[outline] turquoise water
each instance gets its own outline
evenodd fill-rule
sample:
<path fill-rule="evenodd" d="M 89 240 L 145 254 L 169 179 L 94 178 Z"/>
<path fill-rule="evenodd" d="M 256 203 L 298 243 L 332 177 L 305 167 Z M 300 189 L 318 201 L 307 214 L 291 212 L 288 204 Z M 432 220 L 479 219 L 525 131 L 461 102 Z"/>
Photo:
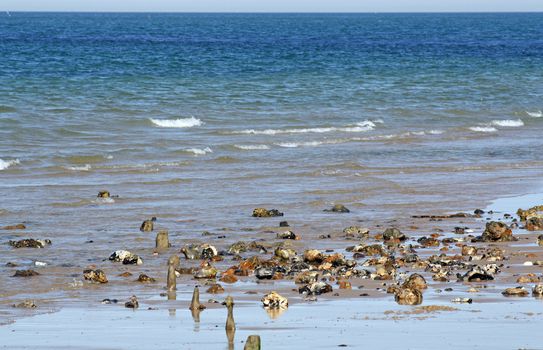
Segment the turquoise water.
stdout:
<path fill-rule="evenodd" d="M 543 164 L 543 69 L 543 14 L 391 14 L 315 15 L 277 14 L 98 14 L 14 13 L 0 17 L 0 224 L 27 223 L 27 232 L 4 234 L 4 241 L 15 238 L 51 238 L 56 246 L 39 254 L 58 270 L 47 282 L 66 284 L 80 268 L 108 256 L 114 248 L 147 249 L 153 245 L 153 237 L 135 241 L 141 221 L 153 215 L 178 246 L 201 237 L 201 231 L 226 232 L 225 244 L 257 234 L 243 228 L 277 224 L 277 220 L 255 221 L 249 216 L 255 206 L 282 209 L 286 220 L 306 230 L 309 238 L 365 219 L 380 220 L 431 211 L 471 210 L 491 199 L 540 186 Z M 0 245 L 0 269 L 7 277 L 6 261 L 30 262 L 38 258 L 33 251 L 17 257 L 7 245 Z M 321 211 L 335 203 L 343 203 L 353 211 L 349 217 L 333 217 Z M 113 203 L 96 202 L 96 193 L 104 188 L 119 196 Z M 10 294 L 21 286 L 10 281 Z"/>

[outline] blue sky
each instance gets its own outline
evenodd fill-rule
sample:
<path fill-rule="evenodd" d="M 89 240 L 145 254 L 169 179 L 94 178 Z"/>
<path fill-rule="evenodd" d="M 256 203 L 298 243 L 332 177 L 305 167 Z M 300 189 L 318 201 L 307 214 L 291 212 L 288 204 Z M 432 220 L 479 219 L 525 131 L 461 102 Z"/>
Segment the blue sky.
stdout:
<path fill-rule="evenodd" d="M 1 0 L 0 5 L 0 10 L 21 11 L 148 11 L 181 12 L 425 12 L 518 11 L 543 11 L 543 0 Z"/>

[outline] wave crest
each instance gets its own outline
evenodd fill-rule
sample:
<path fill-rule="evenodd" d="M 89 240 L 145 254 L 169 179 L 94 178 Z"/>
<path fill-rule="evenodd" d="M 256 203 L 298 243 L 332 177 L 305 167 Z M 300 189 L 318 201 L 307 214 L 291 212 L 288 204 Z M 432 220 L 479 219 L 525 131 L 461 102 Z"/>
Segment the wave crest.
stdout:
<path fill-rule="evenodd" d="M 168 128 L 188 128 L 196 126 L 200 126 L 204 123 L 201 120 L 193 117 L 189 118 L 185 118 L 170 120 L 149 118 L 150 121 L 155 125 L 159 127 Z"/>
<path fill-rule="evenodd" d="M 258 130 L 254 129 L 249 129 L 237 131 L 232 132 L 236 134 L 270 135 L 285 134 L 315 133 L 343 132 L 366 132 L 375 129 L 377 123 L 382 123 L 381 119 L 374 121 L 366 120 L 365 121 L 357 123 L 353 125 L 342 127 L 327 127 L 305 128 L 269 129 Z"/>
<path fill-rule="evenodd" d="M 494 126 L 505 127 L 519 127 L 524 126 L 524 122 L 520 119 L 516 119 L 518 120 L 494 120 L 490 123 Z"/>
<path fill-rule="evenodd" d="M 186 151 L 192 153 L 196 156 L 200 155 L 204 155 L 208 153 L 213 153 L 212 149 L 211 149 L 208 147 L 207 147 L 203 149 L 196 148 L 192 148 L 186 149 Z"/>
<path fill-rule="evenodd" d="M 265 145 L 234 145 L 234 147 L 243 150 L 266 150 L 270 148 L 269 146 Z"/>
<path fill-rule="evenodd" d="M 478 126 L 474 127 L 471 127 L 468 129 L 474 132 L 490 133 L 497 132 L 497 129 L 491 126 Z"/>
<path fill-rule="evenodd" d="M 13 165 L 20 164 L 20 161 L 17 159 L 13 160 L 5 161 L 1 159 L 0 160 L 0 170 L 4 170 L 8 168 Z"/>

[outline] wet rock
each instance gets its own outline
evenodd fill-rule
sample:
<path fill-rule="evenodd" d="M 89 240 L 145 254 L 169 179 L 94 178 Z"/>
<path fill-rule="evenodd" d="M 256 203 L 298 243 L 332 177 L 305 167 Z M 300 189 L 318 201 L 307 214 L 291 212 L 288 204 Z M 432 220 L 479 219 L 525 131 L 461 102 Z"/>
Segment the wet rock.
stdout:
<path fill-rule="evenodd" d="M 338 282 L 339 289 L 345 289 L 349 290 L 353 288 L 352 287 L 351 282 L 342 280 Z"/>
<path fill-rule="evenodd" d="M 223 287 L 220 284 L 216 283 L 217 284 L 212 284 L 207 290 L 206 292 L 212 294 L 217 294 L 224 293 L 225 291 Z"/>
<path fill-rule="evenodd" d="M 363 255 L 370 256 L 386 256 L 388 255 L 383 246 L 379 244 L 376 244 L 372 245 L 359 245 L 352 247 L 347 248 L 347 251 L 350 251 L 356 253 L 362 253 Z"/>
<path fill-rule="evenodd" d="M 521 284 L 526 283 L 538 283 L 540 280 L 538 276 L 532 273 L 528 274 L 523 276 L 521 276 L 517 279 L 517 283 Z"/>
<path fill-rule="evenodd" d="M 474 212 L 475 215 L 481 215 L 485 214 L 485 211 L 481 209 L 475 209 Z"/>
<path fill-rule="evenodd" d="M 189 309 L 193 311 L 197 311 L 206 309 L 206 306 L 201 304 L 199 300 L 199 287 L 195 285 L 191 302 Z"/>
<path fill-rule="evenodd" d="M 23 224 L 18 224 L 14 225 L 11 225 L 5 226 L 1 228 L 0 229 L 3 230 L 22 230 L 26 229 L 26 226 Z"/>
<path fill-rule="evenodd" d="M 275 269 L 274 268 L 264 267 L 260 267 L 255 270 L 255 274 L 256 278 L 261 280 L 264 279 L 272 279 L 275 273 Z"/>
<path fill-rule="evenodd" d="M 486 224 L 486 228 L 482 235 L 476 239 L 476 241 L 491 242 L 499 242 L 512 241 L 514 240 L 511 229 L 504 223 L 496 221 L 491 221 Z"/>
<path fill-rule="evenodd" d="M 526 224 L 525 226 L 528 231 L 539 231 L 543 230 L 543 218 L 541 217 L 531 217 L 526 220 Z"/>
<path fill-rule="evenodd" d="M 537 242 L 539 246 L 543 246 L 543 235 L 540 235 L 539 237 L 538 235 Z"/>
<path fill-rule="evenodd" d="M 131 308 L 135 309 L 139 307 L 139 303 L 137 298 L 134 294 L 125 304 L 126 309 L 127 308 Z"/>
<path fill-rule="evenodd" d="M 440 245 L 440 241 L 434 238 L 430 237 L 425 237 L 425 236 L 418 239 L 417 242 L 423 246 L 428 247 L 437 247 Z"/>
<path fill-rule="evenodd" d="M 197 279 L 215 279 L 216 276 L 218 272 L 218 270 L 209 263 L 205 262 L 206 263 L 203 263 L 201 267 L 193 276 Z"/>
<path fill-rule="evenodd" d="M 257 208 L 253 210 L 252 216 L 255 217 L 274 217 L 283 216 L 284 214 L 276 209 L 266 210 L 268 209 L 262 208 Z"/>
<path fill-rule="evenodd" d="M 533 217 L 543 217 L 543 205 L 538 205 L 540 206 L 535 206 L 526 210 L 520 209 L 517 210 L 517 215 L 520 217 L 521 221 L 525 221 Z"/>
<path fill-rule="evenodd" d="M 154 230 L 154 222 L 156 222 L 156 217 L 151 217 L 153 218 L 143 221 L 140 227 L 140 231 L 143 232 L 150 232 Z"/>
<path fill-rule="evenodd" d="M 407 239 L 406 235 L 402 233 L 399 229 L 392 227 L 391 228 L 387 228 L 383 233 L 383 239 L 385 242 L 390 241 L 403 241 Z"/>
<path fill-rule="evenodd" d="M 98 196 L 97 194 L 97 198 L 111 198 L 110 192 L 106 190 L 102 191 L 99 191 Z"/>
<path fill-rule="evenodd" d="M 518 286 L 520 287 L 508 288 L 504 291 L 501 293 L 505 296 L 517 296 L 524 297 L 529 295 L 529 293 L 524 287 Z"/>
<path fill-rule="evenodd" d="M 134 264 L 139 265 L 143 264 L 143 260 L 137 255 L 125 250 L 117 250 L 110 255 L 109 260 L 112 261 L 116 262 L 120 262 L 125 265 Z"/>
<path fill-rule="evenodd" d="M 14 241 L 10 240 L 9 245 L 15 248 L 43 248 L 48 245 L 52 244 L 51 240 L 47 239 L 43 240 L 29 239 L 22 239 L 24 240 Z"/>
<path fill-rule="evenodd" d="M 395 294 L 395 301 L 400 305 L 420 305 L 423 300 L 423 296 L 421 291 L 417 289 L 404 288 L 400 288 Z"/>
<path fill-rule="evenodd" d="M 348 213 L 351 211 L 343 205 L 341 204 L 336 204 L 330 209 L 326 209 L 323 211 L 327 212 L 344 213 Z"/>
<path fill-rule="evenodd" d="M 421 291 L 427 288 L 427 284 L 426 281 L 422 275 L 415 273 L 411 275 L 410 275 L 406 281 L 402 284 L 402 288 L 412 289 L 416 289 Z"/>
<path fill-rule="evenodd" d="M 456 303 L 466 303 L 470 304 L 474 301 L 470 298 L 462 298 L 458 297 L 451 300 L 451 302 Z"/>
<path fill-rule="evenodd" d="M 344 229 L 343 232 L 345 235 L 345 237 L 356 238 L 365 238 L 369 237 L 369 229 L 360 227 L 358 226 L 351 226 Z"/>
<path fill-rule="evenodd" d="M 106 298 L 101 301 L 102 304 L 117 304 L 118 302 L 118 300 L 116 299 L 112 299 Z"/>
<path fill-rule="evenodd" d="M 289 227 L 289 225 L 287 221 L 282 221 L 279 223 L 279 227 Z"/>
<path fill-rule="evenodd" d="M 321 263 L 324 259 L 325 257 L 323 253 L 318 250 L 314 249 L 310 249 L 305 251 L 303 256 L 304 262 L 310 263 Z"/>
<path fill-rule="evenodd" d="M 464 256 L 472 256 L 477 255 L 478 250 L 477 249 L 477 248 L 473 246 L 463 245 L 461 249 L 461 254 Z"/>
<path fill-rule="evenodd" d="M 455 227 L 454 229 L 454 233 L 457 234 L 461 235 L 465 234 L 465 228 L 463 227 Z"/>
<path fill-rule="evenodd" d="M 326 293 L 332 292 L 333 290 L 332 286 L 324 282 L 320 281 L 319 282 L 315 282 L 304 286 L 299 288 L 299 293 L 301 294 L 314 295 L 318 295 Z"/>
<path fill-rule="evenodd" d="M 436 272 L 432 277 L 433 280 L 439 282 L 448 282 L 450 273 L 448 269 L 444 268 Z"/>
<path fill-rule="evenodd" d="M 264 296 L 261 300 L 262 303 L 265 308 L 287 308 L 288 306 L 288 299 L 282 296 L 276 292 L 272 291 Z"/>
<path fill-rule="evenodd" d="M 97 269 L 96 270 L 92 269 L 87 269 L 83 271 L 83 276 L 85 280 L 88 280 L 93 282 L 102 283 L 108 283 L 108 281 L 106 275 L 103 270 Z"/>
<path fill-rule="evenodd" d="M 213 245 L 205 244 L 192 244 L 186 245 L 182 248 L 180 252 L 183 253 L 186 259 L 194 260 L 195 259 L 211 259 L 218 255 L 218 251 Z"/>
<path fill-rule="evenodd" d="M 11 277 L 31 277 L 40 275 L 39 273 L 33 270 L 16 270 L 15 274 Z"/>
<path fill-rule="evenodd" d="M 165 250 L 172 246 L 171 245 L 169 241 L 169 236 L 168 231 L 164 230 L 160 230 L 157 234 L 155 241 L 155 248 L 158 250 Z"/>
<path fill-rule="evenodd" d="M 241 241 L 233 244 L 227 249 L 228 254 L 239 254 L 247 251 L 247 243 Z"/>
<path fill-rule="evenodd" d="M 463 281 L 470 282 L 478 282 L 485 281 L 494 280 L 494 276 L 500 271 L 496 264 L 489 264 L 484 266 L 474 266 L 467 272 L 463 276 L 459 275 L 459 279 Z"/>
<path fill-rule="evenodd" d="M 274 255 L 282 260 L 289 260 L 294 257 L 296 256 L 296 251 L 290 248 L 280 246 L 276 248 L 274 252 Z"/>
<path fill-rule="evenodd" d="M 233 284 L 231 283 L 236 283 L 238 280 L 239 279 L 235 276 L 230 274 L 225 274 L 221 276 L 220 281 L 226 283 Z"/>
<path fill-rule="evenodd" d="M 534 297 L 541 298 L 543 297 L 543 284 L 538 284 L 533 287 L 532 294 Z"/>
<path fill-rule="evenodd" d="M 244 350 L 261 350 L 261 341 L 260 336 L 256 335 L 249 335 L 245 343 Z"/>
<path fill-rule="evenodd" d="M 137 281 L 137 282 L 144 283 L 155 283 L 156 281 L 157 280 L 145 274 L 141 273 L 138 278 Z"/>
<path fill-rule="evenodd" d="M 318 279 L 319 273 L 316 271 L 306 271 L 299 273 L 295 278 L 295 283 L 302 284 L 311 284 L 317 281 Z"/>
<path fill-rule="evenodd" d="M 289 230 L 281 233 L 277 233 L 276 237 L 279 239 L 283 239 L 298 240 L 299 238 L 295 233 Z"/>
<path fill-rule="evenodd" d="M 24 308 L 28 309 L 37 308 L 37 306 L 34 301 L 30 300 L 26 300 L 22 302 L 21 303 L 12 305 L 12 307 L 17 308 Z"/>

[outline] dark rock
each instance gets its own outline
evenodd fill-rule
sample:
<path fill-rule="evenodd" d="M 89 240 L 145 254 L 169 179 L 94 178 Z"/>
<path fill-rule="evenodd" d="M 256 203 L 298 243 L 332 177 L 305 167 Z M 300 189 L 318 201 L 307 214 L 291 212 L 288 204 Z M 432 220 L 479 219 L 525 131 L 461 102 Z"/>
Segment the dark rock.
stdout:
<path fill-rule="evenodd" d="M 384 231 L 383 236 L 383 240 L 386 241 L 403 241 L 407 239 L 406 235 L 402 233 L 399 229 L 395 228 L 391 227 L 393 228 L 388 228 Z"/>
<path fill-rule="evenodd" d="M 151 219 L 143 221 L 140 227 L 140 231 L 143 232 L 149 232 L 153 231 L 154 227 L 154 222 L 156 222 L 156 217 L 152 217 Z"/>
<path fill-rule="evenodd" d="M 261 280 L 264 279 L 272 279 L 275 273 L 275 269 L 266 267 L 260 267 L 255 270 L 255 276 L 256 278 Z"/>
<path fill-rule="evenodd" d="M 465 234 L 465 228 L 463 227 L 455 227 L 454 229 L 454 233 L 457 234 Z"/>
<path fill-rule="evenodd" d="M 143 274 L 140 274 L 137 280 L 137 282 L 146 283 L 153 283 L 157 280 L 147 275 L 142 273 Z"/>
<path fill-rule="evenodd" d="M 304 286 L 299 288 L 299 293 L 301 294 L 314 295 L 318 295 L 326 293 L 332 292 L 333 290 L 332 286 L 324 282 L 320 281 L 321 282 L 315 282 Z"/>
<path fill-rule="evenodd" d="M 123 262 L 121 263 L 125 265 L 134 264 L 140 265 L 143 264 L 143 260 L 137 255 L 125 250 L 118 250 L 111 254 L 109 258 L 110 261 L 119 262 Z"/>
<path fill-rule="evenodd" d="M 440 245 L 440 241 L 434 238 L 430 237 L 425 237 L 425 236 L 420 238 L 416 241 L 419 243 L 423 246 L 428 247 L 437 247 Z"/>
<path fill-rule="evenodd" d="M 406 281 L 402 284 L 402 288 L 413 289 L 415 289 L 421 291 L 427 288 L 427 284 L 426 281 L 422 275 L 415 273 L 411 275 L 410 275 Z"/>
<path fill-rule="evenodd" d="M 341 204 L 336 204 L 330 209 L 326 209 L 323 211 L 327 212 L 344 213 L 350 213 L 350 210 L 343 205 Z"/>
<path fill-rule="evenodd" d="M 495 221 L 491 221 L 486 224 L 486 228 L 482 235 L 476 239 L 476 241 L 491 242 L 496 242 L 500 241 L 502 242 L 507 241 L 511 241 L 515 240 L 512 235 L 511 229 L 504 223 Z"/>
<path fill-rule="evenodd" d="M 279 223 L 279 227 L 289 227 L 289 225 L 287 221 L 282 221 Z"/>
<path fill-rule="evenodd" d="M 284 214 L 276 209 L 266 210 L 268 209 L 262 208 L 257 208 L 253 210 L 253 212 L 252 216 L 255 217 L 274 217 L 283 216 Z"/>
<path fill-rule="evenodd" d="M 139 303 L 137 298 L 134 294 L 125 304 L 126 309 L 127 308 L 131 308 L 135 309 L 139 307 Z"/>
<path fill-rule="evenodd" d="M 480 209 L 476 209 L 474 212 L 475 215 L 483 215 L 485 212 L 484 211 Z"/>
<path fill-rule="evenodd" d="M 105 190 L 104 191 L 100 191 L 97 196 L 97 198 L 110 198 L 111 196 L 109 191 Z"/>
<path fill-rule="evenodd" d="M 531 217 L 526 220 L 526 222 L 525 226 L 528 231 L 539 231 L 543 230 L 543 218 L 539 217 Z"/>
<path fill-rule="evenodd" d="M 39 273 L 33 270 L 16 270 L 15 274 L 11 277 L 29 277 L 41 275 Z"/>
<path fill-rule="evenodd" d="M 102 304 L 114 304 L 118 303 L 118 300 L 116 299 L 112 299 L 106 298 L 101 301 Z"/>
<path fill-rule="evenodd" d="M 15 308 L 25 308 L 29 309 L 33 308 L 37 308 L 37 306 L 34 301 L 30 300 L 26 300 L 22 302 L 21 303 L 12 305 Z"/>
<path fill-rule="evenodd" d="M 47 245 L 51 245 L 53 243 L 48 239 L 43 240 L 27 239 L 22 239 L 24 240 L 15 241 L 9 240 L 9 245 L 15 248 L 43 248 Z"/>
<path fill-rule="evenodd" d="M 0 229 L 3 230 L 22 230 L 26 229 L 26 226 L 23 224 L 18 224 L 14 225 L 11 225 L 5 226 L 1 228 Z"/>
<path fill-rule="evenodd" d="M 495 274 L 499 272 L 499 268 L 493 264 L 482 266 L 475 266 L 470 269 L 467 273 L 463 275 L 457 275 L 460 280 L 470 282 L 476 282 L 494 280 Z"/>
<path fill-rule="evenodd" d="M 400 305 L 418 305 L 422 304 L 423 298 L 422 292 L 420 290 L 416 289 L 405 288 L 401 288 L 395 292 L 395 301 Z"/>
<path fill-rule="evenodd" d="M 290 231 L 286 231 L 282 233 L 277 233 L 277 238 L 282 239 L 287 239 L 296 240 L 300 238 L 294 233 L 295 232 Z"/>

